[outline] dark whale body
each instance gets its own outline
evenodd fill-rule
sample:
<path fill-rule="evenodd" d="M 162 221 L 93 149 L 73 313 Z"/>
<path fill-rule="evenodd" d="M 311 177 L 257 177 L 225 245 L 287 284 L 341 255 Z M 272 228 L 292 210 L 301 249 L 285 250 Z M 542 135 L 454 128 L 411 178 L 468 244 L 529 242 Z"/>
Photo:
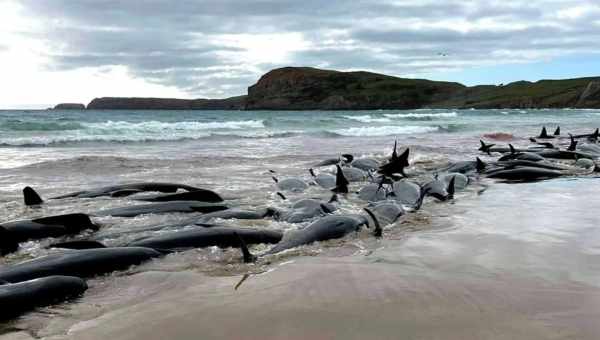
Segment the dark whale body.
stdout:
<path fill-rule="evenodd" d="M 141 239 L 129 243 L 128 246 L 153 248 L 171 250 L 217 246 L 221 248 L 236 247 L 240 247 L 239 238 L 237 235 L 241 236 L 247 244 L 258 244 L 263 243 L 274 244 L 281 241 L 283 233 L 279 231 L 228 227 L 215 226 L 204 228 L 179 231 Z"/>
<path fill-rule="evenodd" d="M 265 253 L 264 255 L 275 254 L 285 250 L 319 241 L 341 238 L 352 232 L 359 231 L 361 226 L 368 225 L 368 221 L 366 217 L 359 215 L 330 215 L 322 218 L 316 221 L 305 228 L 298 231 L 288 238 L 279 243 Z"/>
<path fill-rule="evenodd" d="M 137 265 L 150 259 L 162 256 L 163 254 L 155 249 L 139 247 L 117 247 L 113 248 L 89 249 L 52 254 L 17 264 L 5 267 L 0 270 L 0 280 L 15 283 L 48 276 L 59 275 L 82 277 L 91 277 L 112 272 L 113 271 L 126 269 L 133 265 Z"/>
<path fill-rule="evenodd" d="M 49 276 L 22 282 L 0 285 L 0 316 L 0 320 L 5 320 L 19 316 L 24 313 L 36 308 L 50 305 L 74 298 L 82 294 L 87 288 L 86 282 L 80 278 L 69 276 Z"/>
<path fill-rule="evenodd" d="M 144 214 L 172 213 L 177 212 L 190 213 L 195 212 L 208 213 L 228 209 L 228 207 L 224 205 L 194 201 L 174 201 L 170 202 L 164 202 L 130 206 L 110 209 L 99 211 L 94 215 L 99 216 L 133 217 Z"/>
<path fill-rule="evenodd" d="M 97 225 L 93 224 L 88 215 L 84 214 L 77 213 L 73 214 L 69 214 L 52 216 L 28 220 L 23 220 L 8 222 L 0 224 L 0 254 L 3 255 L 17 250 L 19 243 L 31 240 L 37 240 L 46 238 L 77 234 L 87 229 L 96 231 L 100 228 Z"/>
<path fill-rule="evenodd" d="M 155 195 L 146 197 L 142 197 L 136 198 L 137 200 L 151 202 L 159 202 L 182 201 L 196 201 L 216 203 L 224 201 L 222 197 L 216 193 L 210 190 L 202 189 L 197 189 L 197 190 L 179 193 L 176 193 L 164 195 Z"/>
<path fill-rule="evenodd" d="M 117 196 L 125 196 L 124 193 L 128 193 L 132 194 L 142 192 L 151 192 L 174 193 L 180 189 L 190 191 L 197 191 L 202 189 L 183 184 L 154 182 L 141 182 L 139 183 L 134 183 L 110 186 L 75 192 L 59 196 L 53 197 L 50 199 L 77 198 L 92 198 L 104 196 L 112 196 L 113 193 L 121 193 L 122 195 L 117 194 Z"/>

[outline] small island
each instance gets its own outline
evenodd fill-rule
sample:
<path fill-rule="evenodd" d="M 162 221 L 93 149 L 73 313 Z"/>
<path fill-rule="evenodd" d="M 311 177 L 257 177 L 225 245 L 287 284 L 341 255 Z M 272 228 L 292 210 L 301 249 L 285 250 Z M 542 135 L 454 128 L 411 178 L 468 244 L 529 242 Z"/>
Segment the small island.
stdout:
<path fill-rule="evenodd" d="M 83 110 L 87 107 L 83 104 L 79 103 L 61 103 L 54 106 L 53 110 Z"/>

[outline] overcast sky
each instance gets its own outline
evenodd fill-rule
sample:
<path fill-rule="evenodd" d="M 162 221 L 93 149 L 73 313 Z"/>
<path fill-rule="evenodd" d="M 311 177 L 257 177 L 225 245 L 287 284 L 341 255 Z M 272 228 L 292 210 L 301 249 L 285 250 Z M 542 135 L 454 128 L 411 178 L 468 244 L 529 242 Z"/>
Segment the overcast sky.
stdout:
<path fill-rule="evenodd" d="M 457 81 L 470 85 L 485 83 L 505 83 L 521 79 L 531 80 L 600 75 L 600 1 L 553 0 L 503 1 L 427 1 L 255 0 L 176 1 L 146 0 L 0 0 L 0 108 L 43 107 L 61 102 L 88 102 L 96 96 L 147 96 L 193 98 L 217 98 L 243 94 L 265 71 L 282 66 L 310 66 L 343 70 L 366 70 L 401 76 Z"/>

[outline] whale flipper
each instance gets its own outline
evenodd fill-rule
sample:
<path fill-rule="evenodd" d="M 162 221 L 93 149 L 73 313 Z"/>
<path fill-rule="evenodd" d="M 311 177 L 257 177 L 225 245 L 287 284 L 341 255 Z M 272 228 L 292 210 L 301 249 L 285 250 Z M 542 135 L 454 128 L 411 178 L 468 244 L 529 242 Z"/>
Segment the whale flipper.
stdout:
<path fill-rule="evenodd" d="M 27 186 L 23 189 L 24 203 L 27 206 L 35 205 L 38 205 L 44 202 L 38 193 L 32 188 L 28 186 Z"/>
<path fill-rule="evenodd" d="M 373 220 L 375 227 L 373 234 L 376 237 L 381 237 L 382 235 L 382 228 L 378 220 L 372 211 L 367 208 L 364 208 L 364 209 L 367 213 Z"/>
<path fill-rule="evenodd" d="M 559 136 L 560 134 L 560 126 L 557 126 L 556 130 L 555 130 L 553 135 L 555 136 Z"/>
<path fill-rule="evenodd" d="M 243 259 L 244 263 L 251 263 L 256 261 L 257 257 L 250 252 L 247 246 L 247 245 L 241 236 L 236 232 L 234 232 L 234 235 L 238 238 L 241 250 L 243 255 Z"/>

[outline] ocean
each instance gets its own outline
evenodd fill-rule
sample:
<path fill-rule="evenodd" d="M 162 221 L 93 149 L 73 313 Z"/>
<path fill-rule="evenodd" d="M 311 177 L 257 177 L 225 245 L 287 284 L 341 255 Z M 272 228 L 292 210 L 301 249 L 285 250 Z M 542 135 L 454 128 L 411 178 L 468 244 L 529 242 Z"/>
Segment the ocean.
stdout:
<path fill-rule="evenodd" d="M 239 250 L 213 248 L 185 251 L 118 273 L 90 280 L 90 289 L 80 300 L 32 313 L 10 325 L 40 337 L 85 339 L 109 335 L 114 338 L 186 338 L 204 334 L 206 338 L 276 338 L 296 332 L 306 332 L 306 338 L 393 338 L 401 326 L 408 338 L 478 339 L 545 338 L 557 331 L 575 338 L 599 338 L 600 329 L 593 320 L 600 316 L 600 234 L 597 230 L 600 182 L 594 176 L 563 178 L 535 183 L 507 184 L 484 179 L 459 194 L 452 205 L 427 200 L 423 209 L 386 228 L 383 239 L 375 240 L 367 231 L 339 240 L 306 246 L 253 265 L 241 264 Z M 420 110 L 346 111 L 41 111 L 14 110 L 0 111 L 0 216 L 5 221 L 74 212 L 93 213 L 102 209 L 138 204 L 129 198 L 70 199 L 49 201 L 37 209 L 24 207 L 21 189 L 30 185 L 44 197 L 119 183 L 146 181 L 175 182 L 210 189 L 222 194 L 231 206 L 252 209 L 268 206 L 284 207 L 271 176 L 311 179 L 308 169 L 321 160 L 349 153 L 357 157 L 388 158 L 395 140 L 401 148 L 410 147 L 411 171 L 431 171 L 456 161 L 492 158 L 477 151 L 480 138 L 499 145 L 512 144 L 525 147 L 544 125 L 551 134 L 557 126 L 565 133 L 590 133 L 600 125 L 600 110 Z M 144 215 L 133 218 L 94 217 L 101 226 L 100 235 L 127 232 L 103 241 L 112 246 L 159 232 L 135 230 L 146 227 L 182 222 L 191 215 L 175 213 L 162 215 Z M 52 240 L 25 243 L 19 252 L 0 259 L 0 267 L 54 252 L 45 248 Z M 250 221 L 224 220 L 225 224 L 277 229 L 290 233 L 305 226 L 268 220 Z M 341 213 L 359 213 L 365 204 L 352 194 L 343 199 Z M 329 192 L 313 185 L 303 194 L 290 194 L 290 198 L 331 196 Z M 254 273 L 237 291 L 234 287 L 246 273 Z M 228 327 L 226 320 L 238 320 L 234 328 Z M 269 247 L 257 246 L 252 249 L 258 253 Z M 284 338 L 302 338 L 300 333 Z M 352 184 L 353 192 L 362 185 Z"/>

